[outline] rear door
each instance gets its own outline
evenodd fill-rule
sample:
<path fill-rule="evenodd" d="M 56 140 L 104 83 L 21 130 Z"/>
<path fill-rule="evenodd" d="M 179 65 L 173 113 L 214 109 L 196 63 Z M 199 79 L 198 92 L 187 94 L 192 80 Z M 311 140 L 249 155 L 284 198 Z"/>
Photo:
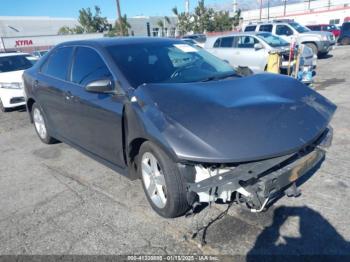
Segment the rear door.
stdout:
<path fill-rule="evenodd" d="M 125 97 L 112 94 L 102 93 L 93 93 L 85 91 L 85 86 L 89 83 L 99 80 L 111 80 L 112 84 L 116 80 L 101 55 L 95 49 L 88 47 L 77 47 L 74 55 L 71 72 L 70 83 L 70 88 L 71 96 L 70 103 L 74 105 L 76 114 L 73 115 L 73 122 L 71 126 L 71 134 L 70 138 L 74 143 L 93 154 L 121 167 L 125 166 L 124 162 L 123 147 L 122 118 L 124 101 Z"/>
<path fill-rule="evenodd" d="M 52 135 L 58 134 L 60 136 L 66 137 L 70 131 L 70 122 L 71 110 L 72 110 L 66 102 L 68 95 L 67 77 L 73 52 L 73 47 L 61 47 L 54 50 L 39 70 L 37 77 L 33 84 L 33 88 L 36 95 L 37 102 L 43 109 L 48 126 Z"/>
<path fill-rule="evenodd" d="M 213 54 L 219 58 L 227 62 L 233 66 L 234 66 L 233 53 L 234 52 L 233 47 L 234 37 L 232 36 L 228 36 L 230 37 L 224 37 L 218 38 L 214 44 L 213 48 L 209 51 Z"/>

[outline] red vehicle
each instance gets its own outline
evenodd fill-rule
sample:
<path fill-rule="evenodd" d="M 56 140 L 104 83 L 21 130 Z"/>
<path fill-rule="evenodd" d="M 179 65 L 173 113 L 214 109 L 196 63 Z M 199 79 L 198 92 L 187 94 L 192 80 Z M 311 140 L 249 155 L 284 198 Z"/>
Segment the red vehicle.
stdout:
<path fill-rule="evenodd" d="M 333 34 L 336 38 L 339 37 L 340 33 L 340 31 L 335 25 L 325 24 L 318 24 L 316 25 L 307 25 L 308 28 L 313 31 L 325 31 L 332 32 Z"/>

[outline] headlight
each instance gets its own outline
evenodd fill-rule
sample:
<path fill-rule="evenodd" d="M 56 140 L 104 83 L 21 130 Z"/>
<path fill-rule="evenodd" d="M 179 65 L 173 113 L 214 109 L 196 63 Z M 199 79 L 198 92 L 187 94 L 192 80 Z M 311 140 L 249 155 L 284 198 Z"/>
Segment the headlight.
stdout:
<path fill-rule="evenodd" d="M 23 87 L 23 83 L 13 82 L 15 83 L 6 83 L 0 82 L 0 88 L 9 89 L 22 89 Z"/>
<path fill-rule="evenodd" d="M 323 35 L 322 38 L 322 40 L 326 41 L 329 40 L 328 36 L 327 35 Z"/>

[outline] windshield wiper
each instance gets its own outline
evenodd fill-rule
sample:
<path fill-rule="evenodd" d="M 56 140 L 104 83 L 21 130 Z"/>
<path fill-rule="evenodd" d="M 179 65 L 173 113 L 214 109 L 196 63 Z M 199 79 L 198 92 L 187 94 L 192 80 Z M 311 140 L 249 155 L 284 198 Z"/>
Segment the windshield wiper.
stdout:
<path fill-rule="evenodd" d="M 200 81 L 203 82 L 207 82 L 212 81 L 221 80 L 232 77 L 241 77 L 241 76 L 234 72 L 233 73 L 222 75 L 217 75 L 211 76 Z"/>

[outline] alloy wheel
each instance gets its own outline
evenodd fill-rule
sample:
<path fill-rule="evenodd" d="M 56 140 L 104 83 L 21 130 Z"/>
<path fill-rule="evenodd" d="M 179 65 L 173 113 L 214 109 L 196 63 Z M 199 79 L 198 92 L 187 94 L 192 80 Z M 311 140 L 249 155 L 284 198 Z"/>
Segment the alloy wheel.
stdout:
<path fill-rule="evenodd" d="M 147 193 L 149 197 L 155 205 L 159 208 L 164 208 L 167 202 L 167 191 L 166 187 L 165 178 L 161 167 L 160 166 L 158 161 L 154 155 L 149 152 L 143 153 L 141 165 L 142 175 L 143 182 Z"/>
<path fill-rule="evenodd" d="M 34 108 L 33 114 L 33 118 L 36 130 L 38 133 L 41 139 L 45 139 L 47 135 L 47 132 L 45 124 L 44 118 L 41 112 L 38 108 Z"/>

